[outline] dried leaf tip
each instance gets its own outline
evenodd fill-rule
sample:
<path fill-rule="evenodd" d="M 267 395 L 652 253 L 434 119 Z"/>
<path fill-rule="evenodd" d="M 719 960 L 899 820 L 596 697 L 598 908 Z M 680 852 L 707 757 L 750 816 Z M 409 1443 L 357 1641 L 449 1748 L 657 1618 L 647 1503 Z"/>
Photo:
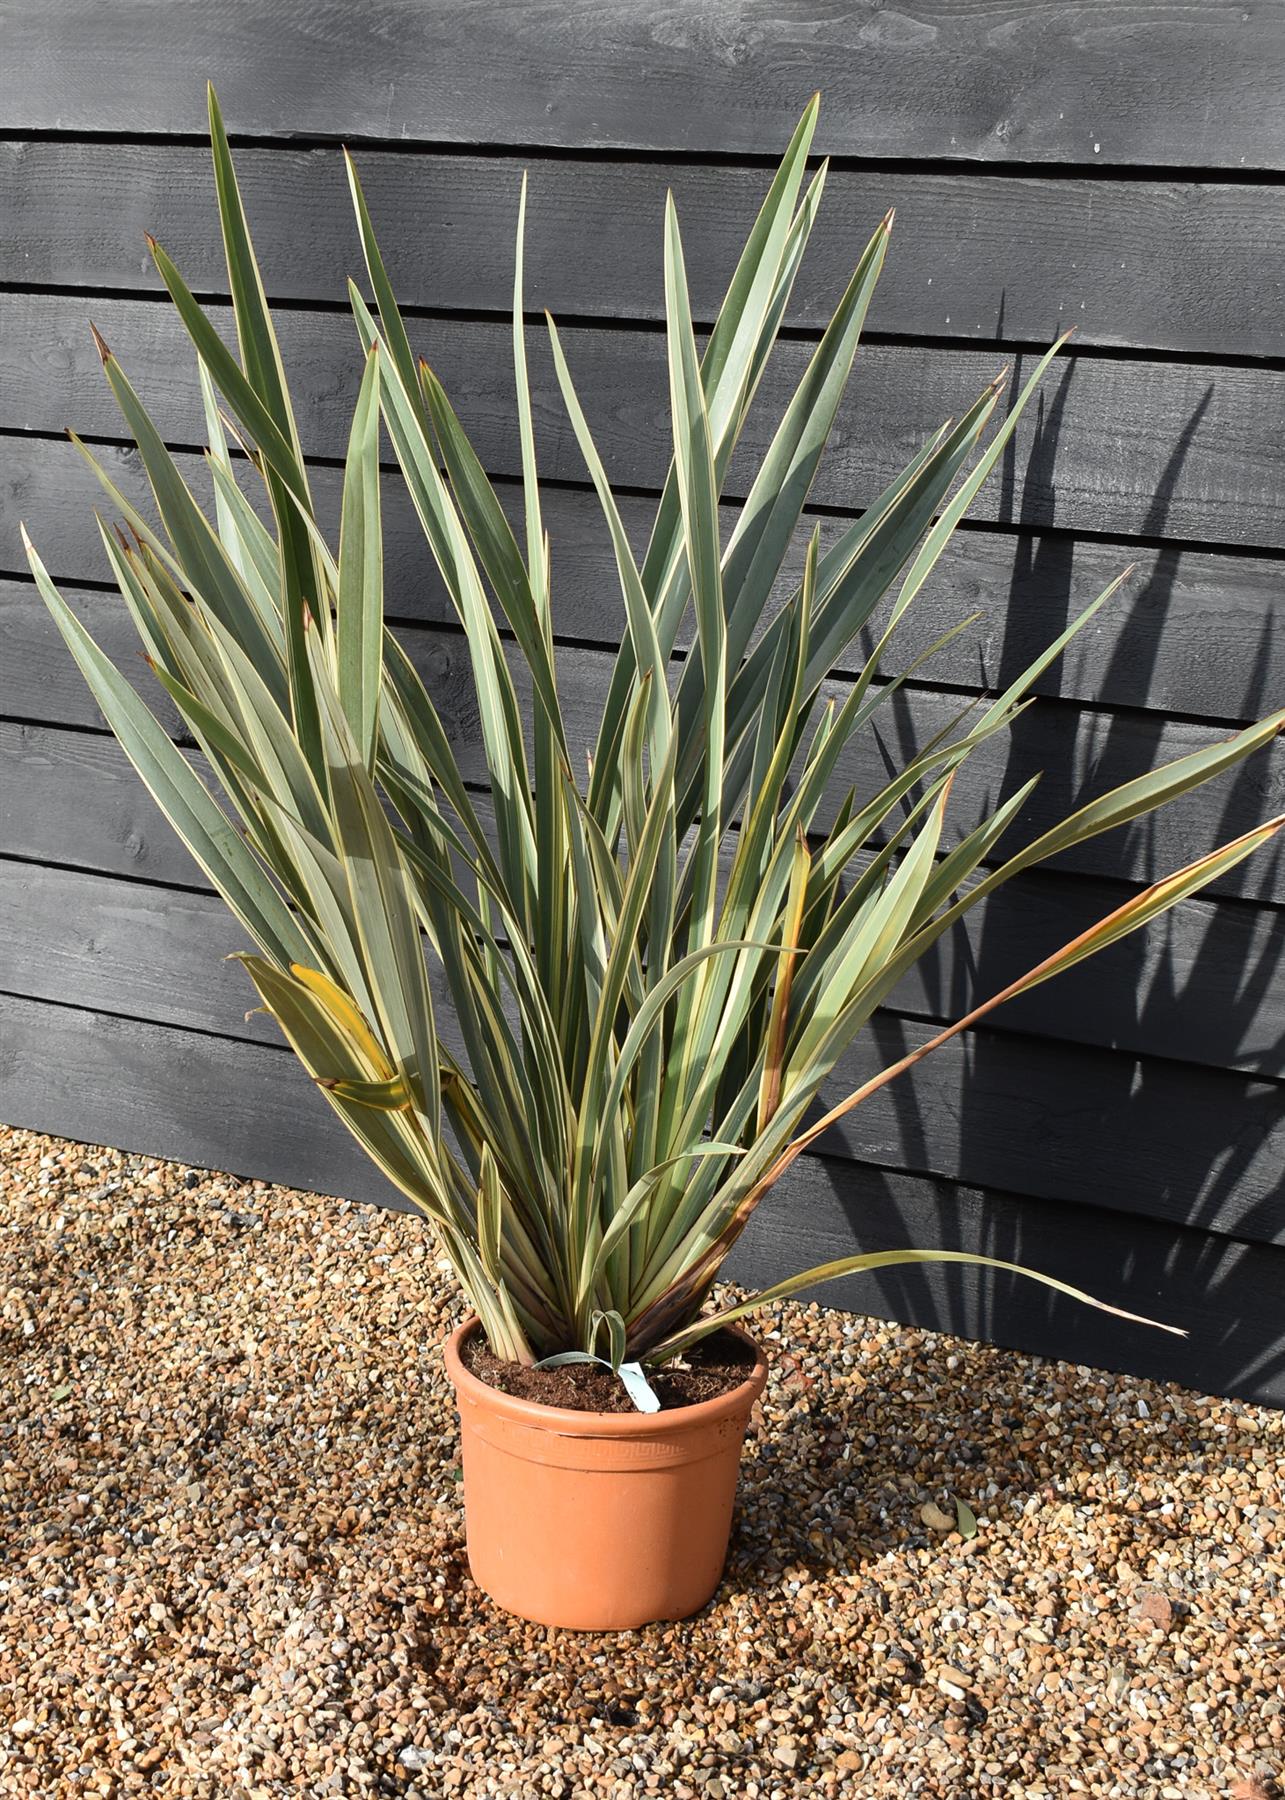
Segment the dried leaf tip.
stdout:
<path fill-rule="evenodd" d="M 896 215 L 896 206 L 888 208 L 881 222 L 881 229 L 886 233 L 891 231 Z"/>
<path fill-rule="evenodd" d="M 112 355 L 109 347 L 94 323 L 90 319 L 89 328 L 102 363 L 105 367 Z"/>

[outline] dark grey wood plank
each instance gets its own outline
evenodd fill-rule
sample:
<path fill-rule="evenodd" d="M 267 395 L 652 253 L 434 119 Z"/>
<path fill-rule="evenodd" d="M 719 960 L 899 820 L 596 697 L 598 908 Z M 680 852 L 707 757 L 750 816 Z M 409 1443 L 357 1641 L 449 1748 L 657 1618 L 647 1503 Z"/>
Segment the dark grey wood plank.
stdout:
<path fill-rule="evenodd" d="M 1160 925 L 1088 961 L 1068 977 L 1041 986 L 995 1015 L 994 1028 L 1272 1077 L 1285 1076 L 1285 932 L 1275 909 L 1191 899 Z M 237 927 L 189 863 L 186 872 L 201 891 L 154 890 L 78 869 L 0 861 L 0 968 L 0 986 L 55 1000 L 234 1034 L 240 1030 L 242 981 L 219 962 L 216 985 L 182 968 L 193 950 L 222 956 L 241 946 Z M 906 977 L 892 998 L 896 1011 L 943 1023 L 960 1016 L 988 992 L 996 991 L 1125 900 L 1133 890 L 1119 883 L 1031 872 L 984 902 Z M 60 861 L 77 865 L 88 852 L 78 808 L 65 803 Z M 136 998 L 123 1004 L 120 993 L 175 995 L 160 1012 Z M 164 917 L 164 932 L 152 932 L 145 921 Z M 122 853 L 117 860 L 132 871 L 138 858 Z"/>
<path fill-rule="evenodd" d="M 1139 936 L 1112 947 L 1059 981 L 1042 985 L 995 1015 L 995 1028 L 1267 1076 L 1285 1076 L 1285 935 L 1278 910 L 1197 897 Z M 98 877 L 140 871 L 137 838 L 105 845 L 94 824 L 104 812 L 99 780 L 89 779 L 83 807 L 68 793 L 53 817 L 55 829 L 38 838 L 11 814 L 6 849 L 16 854 L 37 851 L 87 873 L 23 862 L 0 864 L 0 884 L 7 894 L 7 950 L 24 966 L 64 970 L 65 985 L 37 990 L 44 998 L 120 1010 L 85 985 L 101 966 L 89 948 L 102 943 L 95 908 L 110 913 L 117 886 Z M 953 1020 L 1129 898 L 1133 887 L 1085 876 L 1072 880 L 1033 870 L 984 902 L 909 974 L 893 996 L 895 1010 L 940 1022 Z M 158 820 L 155 838 L 162 849 L 161 865 L 144 859 L 144 874 L 194 883 L 198 896 L 122 886 L 121 904 L 128 924 L 151 908 L 165 913 L 164 952 L 172 971 L 156 983 L 165 991 L 189 946 L 205 932 L 218 942 L 237 928 L 204 890 L 203 877 Z M 210 991 L 192 990 L 194 1017 L 160 1012 L 161 1021 L 232 1032 L 239 1008 L 221 1008 Z M 162 953 L 162 933 L 138 943 L 144 964 L 127 985 L 148 985 L 147 962 Z M 50 926 L 70 934 L 56 957 L 49 942 Z M 205 920 L 188 938 L 186 918 Z M 50 789 L 36 782 L 36 798 Z"/>
<path fill-rule="evenodd" d="M 0 1114 L 7 1123 L 160 1155 L 316 1190 L 406 1208 L 398 1193 L 356 1147 L 293 1056 L 274 1047 L 240 1042 L 1 995 L 4 1051 L 0 1056 Z"/>
<path fill-rule="evenodd" d="M 1220 728 L 1148 714 L 1098 712 L 1064 703 L 1038 702 L 1007 733 L 980 746 L 958 771 L 952 795 L 952 816 L 961 831 L 1039 771 L 1043 776 L 1012 827 L 1015 845 L 1052 826 L 1089 799 L 1161 764 L 1223 740 L 1230 734 Z M 1100 836 L 1064 853 L 1053 867 L 1083 873 L 1149 882 L 1285 809 L 1285 743 L 1279 739 L 1221 782 L 1200 787 L 1125 833 Z M 954 694 L 908 688 L 894 695 L 838 757 L 828 796 L 814 822 L 822 830 L 849 784 L 865 795 L 885 786 L 891 772 L 959 715 L 965 702 Z M 482 784 L 486 770 L 468 652 L 462 634 L 425 631 L 404 639 L 428 686 L 466 777 Z M 611 661 L 602 651 L 564 649 L 559 662 L 559 692 L 572 756 L 593 749 Z M 1281 858 L 1271 851 L 1241 865 L 1209 891 L 1280 901 L 1282 897 Z M 835 681 L 823 684 L 821 698 L 844 702 L 851 685 Z M 525 701 L 528 686 L 515 668 L 515 685 Z"/>
<path fill-rule="evenodd" d="M 850 1308 L 1051 1354 L 1285 1404 L 1285 1362 L 1279 1299 L 1285 1255 L 1271 1246 L 1248 1246 L 1102 1209 L 1027 1200 L 805 1156 L 753 1219 L 728 1271 L 744 1281 L 761 1283 L 839 1255 L 906 1244 L 958 1248 L 1033 1265 L 1112 1301 L 1188 1327 L 1185 1342 L 1078 1307 L 1021 1278 L 963 1268 L 885 1273 L 828 1286 L 820 1297 Z M 0 1116 L 8 1122 L 69 1137 L 401 1208 L 401 1199 L 357 1149 L 290 1056 L 271 1049 L 0 995 Z"/>
<path fill-rule="evenodd" d="M 1285 1253 L 1275 1246 L 1242 1245 L 1124 1214 L 992 1193 L 806 1155 L 756 1214 L 729 1264 L 729 1274 L 751 1286 L 764 1286 L 806 1267 L 858 1252 L 902 1246 L 953 1248 L 1037 1268 L 1109 1301 L 1188 1330 L 1186 1340 L 1116 1320 L 1056 1295 L 1021 1276 L 944 1266 L 894 1270 L 833 1282 L 815 1290 L 814 1297 L 824 1303 L 1085 1364 L 1180 1381 L 1199 1390 L 1258 1396 L 1269 1404 L 1285 1405 L 1285 1346 L 1280 1305 Z"/>
<path fill-rule="evenodd" d="M 220 898 L 209 890 L 191 891 L 0 859 L 0 991 L 206 1034 L 214 1034 L 283 1049 L 286 1043 L 275 1021 L 261 1010 L 255 988 L 234 955 L 257 948 Z M 461 1059 L 465 1053 L 440 965 L 430 957 L 429 976 L 442 1039 Z"/>
<path fill-rule="evenodd" d="M 828 1136 L 823 1148 L 867 1162 L 1021 1191 L 1043 1198 L 1109 1205 L 1256 1241 L 1285 1242 L 1285 1198 L 1278 1186 L 1285 1126 L 1280 1087 L 1233 1073 L 1030 1037 L 999 1016 L 997 1026 L 944 1049 L 868 1102 Z M 33 998 L 276 1045 L 277 1029 L 260 1015 L 243 1016 L 255 998 L 240 968 L 224 959 L 247 943 L 238 925 L 215 898 L 0 860 L 0 990 Z M 843 1061 L 829 1085 L 828 1100 L 837 1100 L 936 1029 L 887 1013 Z M 444 1038 L 458 1054 L 461 1047 L 445 982 L 434 972 L 434 997 Z"/>
<path fill-rule="evenodd" d="M 1179 7 L 1155 0 L 1122 11 L 1110 0 L 997 7 L 988 0 L 924 0 L 894 13 L 867 4 L 838 8 L 811 0 L 783 7 L 724 0 L 434 0 L 370 0 L 360 9 L 314 10 L 303 21 L 253 0 L 226 0 L 215 14 L 195 0 L 120 0 L 107 11 L 86 0 L 65 0 L 52 10 L 33 0 L 6 0 L 0 125 L 10 129 L 108 130 L 140 135 L 201 130 L 205 76 L 215 74 L 232 128 L 254 134 L 762 153 L 779 150 L 813 88 L 826 92 L 818 150 L 859 156 L 1171 164 L 1201 167 L 1281 167 L 1285 156 L 1277 83 L 1285 39 L 1281 10 L 1270 1 L 1232 11 L 1212 0 Z"/>
<path fill-rule="evenodd" d="M 113 739 L 96 733 L 0 723 L 0 846 L 7 855 L 187 885 L 201 885 L 202 877 Z"/>
<path fill-rule="evenodd" d="M 953 828 L 961 832 L 1037 772 L 1045 772 L 1012 829 L 1015 846 L 1051 826 L 1088 799 L 1162 763 L 1211 745 L 1229 734 L 1219 728 L 1147 714 L 1106 714 L 1058 702 L 1037 702 L 1007 734 L 979 747 L 957 774 L 952 800 Z M 58 861 L 63 812 L 48 784 L 68 777 L 68 760 L 80 768 L 84 794 L 98 778 L 92 771 L 101 756 L 105 803 L 92 822 L 92 836 L 101 856 L 116 857 L 111 834 L 131 845 L 139 832 L 152 841 L 156 879 L 185 879 L 163 874 L 173 854 L 163 847 L 170 835 L 160 816 L 124 799 L 131 781 L 111 740 L 34 725 L 0 727 L 5 757 L 24 769 L 0 800 L 0 817 L 10 835 L 0 840 L 12 853 Z M 1055 866 L 1061 870 L 1133 881 L 1152 881 L 1285 809 L 1285 745 L 1278 740 L 1218 783 L 1208 784 L 1126 831 L 1099 836 L 1062 854 Z M 890 764 L 903 762 L 962 711 L 961 697 L 927 689 L 896 693 L 841 756 L 817 825 L 821 829 L 849 784 L 866 793 L 886 784 Z M 487 775 L 467 648 L 461 634 L 430 628 L 406 634 L 404 642 L 426 681 L 466 779 L 484 785 Z M 560 659 L 560 696 L 573 756 L 587 754 L 593 746 L 611 665 L 608 653 L 566 649 Z M 1209 891 L 1277 902 L 1282 898 L 1281 858 L 1269 850 L 1232 870 Z M 48 664 L 57 692 L 68 694 L 78 719 L 93 720 L 78 676 L 54 655 Z M 832 681 L 822 691 L 841 700 L 846 686 Z M 514 682 L 523 698 L 527 687 L 518 668 Z"/>
<path fill-rule="evenodd" d="M 966 171 L 834 170 L 793 299 L 788 322 L 813 329 L 828 322 L 861 245 L 890 206 L 898 215 L 893 243 L 868 321 L 871 332 L 1017 341 L 1043 340 L 1074 324 L 1081 343 L 1162 348 L 1219 355 L 1277 355 L 1285 344 L 1285 190 L 1270 184 L 971 176 Z M 665 163 L 529 159 L 525 301 L 531 310 L 614 320 L 662 318 L 661 233 L 665 192 L 673 189 L 682 222 L 694 316 L 711 321 L 770 180 L 766 170 Z M 197 292 L 227 292 L 207 151 L 188 145 L 39 141 L 0 142 L 0 188 L 8 198 L 8 228 L 0 250 L 0 281 L 17 284 L 161 291 L 142 234 L 160 239 Z M 508 311 L 512 302 L 513 238 L 522 161 L 512 156 L 371 152 L 359 157 L 363 184 L 405 307 Z M 240 151 L 238 174 L 272 299 L 342 302 L 345 276 L 363 268 L 339 151 L 290 149 Z"/>
<path fill-rule="evenodd" d="M 1285 371 L 1072 356 L 1048 379 L 1042 401 L 1024 416 L 1002 474 L 978 496 L 975 518 L 1267 547 L 1285 546 Z M 120 437 L 122 427 L 87 328 L 90 313 L 149 405 L 162 432 L 179 445 L 204 441 L 192 355 L 173 308 L 160 302 L 8 293 L 0 297 L 0 331 L 12 349 L 3 427 L 55 434 L 71 422 L 85 433 Z M 870 345 L 860 353 L 813 499 L 847 508 L 867 504 L 904 467 L 943 420 L 968 406 L 1005 360 L 992 349 Z M 663 335 L 656 331 L 575 329 L 564 335 L 568 356 L 608 469 L 615 482 L 656 488 L 664 477 L 670 439 Z M 506 326 L 446 319 L 420 322 L 413 336 L 450 391 L 485 466 L 498 474 L 520 473 Z M 361 368 L 354 326 L 344 315 L 291 311 L 277 321 L 306 450 L 341 456 Z M 562 407 L 543 330 L 532 327 L 529 338 L 540 467 L 547 476 L 581 482 L 585 473 Z M 780 343 L 728 474 L 727 493 L 742 495 L 811 350 L 808 344 Z M 1031 365 L 1030 356 L 1015 359 L 1015 380 Z"/>
<path fill-rule="evenodd" d="M 1229 900 L 1190 899 L 1147 930 L 1102 952 L 1066 975 L 1008 1003 L 991 1018 L 998 1030 L 1031 1031 L 1052 1038 L 1281 1078 L 1285 1073 L 1285 928 L 1279 911 Z M 1130 890 L 1118 883 L 1035 872 L 1019 877 L 982 903 L 901 983 L 893 998 L 896 1008 L 944 1022 L 962 1016 L 978 999 L 1003 987 L 1126 900 Z"/>
<path fill-rule="evenodd" d="M 1033 1041 L 985 1029 L 945 1045 L 907 1075 L 880 1090 L 826 1134 L 821 1147 L 869 1163 L 1072 1203 L 1091 1201 L 1252 1241 L 1285 1244 L 1285 1107 L 1281 1086 L 1173 1062 L 1148 1062 L 1092 1047 Z M 933 1035 L 936 1027 L 897 1020 L 884 1015 L 844 1059 L 821 1095 L 822 1107 L 832 1106 Z"/>
<path fill-rule="evenodd" d="M 1240 720 L 1257 717 L 1285 687 L 1285 633 L 1275 626 L 1285 589 L 1285 565 L 1275 559 L 1166 549 L 1137 552 L 1138 573 L 1120 596 L 1039 682 L 1038 691 L 1095 703 Z M 1128 546 L 1038 533 L 1014 535 L 983 528 L 962 530 L 899 629 L 897 662 L 909 664 L 960 619 L 979 611 L 983 617 L 923 671 L 937 682 L 970 689 L 1006 681 L 1021 670 L 1134 557 Z M 106 497 L 75 451 L 61 439 L 11 438 L 0 458 L 0 570 L 26 571 L 17 525 L 24 517 L 57 580 L 73 582 L 111 578 L 92 515 Z M 615 645 L 625 626 L 612 553 L 594 495 L 551 487 L 544 497 L 544 517 L 553 541 L 556 626 L 561 637 Z M 427 623 L 454 622 L 454 614 L 397 475 L 384 479 L 386 598 L 390 617 Z M 40 622 L 21 622 L 22 600 L 1 586 L 0 597 L 15 677 L 30 656 L 44 668 Z M 102 460 L 132 503 L 151 511 L 136 456 L 103 446 Z M 318 513 L 335 531 L 340 472 L 323 465 L 312 472 Z M 654 516 L 655 501 L 626 495 L 620 511 L 640 555 Z M 801 573 L 802 543 L 815 520 L 808 519 L 769 608 L 769 615 Z M 178 461 L 198 494 L 208 494 L 199 459 L 185 454 Z M 516 526 L 520 526 L 521 492 L 509 484 L 500 490 Z M 822 544 L 828 544 L 847 521 L 821 516 Z M 736 509 L 723 508 L 723 533 L 730 533 Z M 86 617 L 111 616 L 105 606 Z M 850 657 L 839 670 L 856 672 Z"/>
<path fill-rule="evenodd" d="M 242 966 L 226 959 L 254 946 L 219 896 L 207 891 L 191 892 L 0 859 L 0 991 L 175 1027 L 181 1031 L 213 1033 L 280 1048 L 283 1040 L 275 1021 L 258 1009 L 256 992 Z"/>

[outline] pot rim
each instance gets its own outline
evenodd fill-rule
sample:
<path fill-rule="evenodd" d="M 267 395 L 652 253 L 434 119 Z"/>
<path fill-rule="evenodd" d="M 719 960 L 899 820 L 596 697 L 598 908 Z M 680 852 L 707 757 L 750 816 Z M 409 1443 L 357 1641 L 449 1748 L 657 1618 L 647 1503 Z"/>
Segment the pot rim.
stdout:
<path fill-rule="evenodd" d="M 695 1431 L 747 1412 L 760 1395 L 767 1377 L 767 1361 L 759 1344 L 736 1324 L 723 1326 L 751 1349 L 756 1359 L 745 1380 L 724 1394 L 684 1407 L 665 1409 L 653 1414 L 596 1412 L 550 1406 L 501 1391 L 480 1380 L 465 1367 L 459 1352 L 465 1337 L 481 1326 L 477 1315 L 471 1315 L 452 1331 L 444 1347 L 447 1373 L 461 1400 L 466 1397 L 499 1415 L 526 1426 L 562 1435 L 602 1438 L 648 1438 Z"/>

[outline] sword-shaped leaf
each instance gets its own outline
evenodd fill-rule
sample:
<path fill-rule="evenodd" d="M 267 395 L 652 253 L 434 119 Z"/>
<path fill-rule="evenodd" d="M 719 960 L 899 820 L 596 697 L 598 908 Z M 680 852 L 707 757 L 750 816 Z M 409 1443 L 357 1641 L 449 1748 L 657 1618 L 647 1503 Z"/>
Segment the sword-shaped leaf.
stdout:
<path fill-rule="evenodd" d="M 368 772 L 374 774 L 383 647 L 383 571 L 380 498 L 378 349 L 369 351 L 352 423 L 345 468 L 339 545 L 337 609 L 337 681 L 339 698 Z"/>
<path fill-rule="evenodd" d="M 121 747 L 191 854 L 257 944 L 283 969 L 295 961 L 310 962 L 313 949 L 267 874 L 179 750 L 60 596 L 23 528 L 23 543 L 38 589 Z"/>

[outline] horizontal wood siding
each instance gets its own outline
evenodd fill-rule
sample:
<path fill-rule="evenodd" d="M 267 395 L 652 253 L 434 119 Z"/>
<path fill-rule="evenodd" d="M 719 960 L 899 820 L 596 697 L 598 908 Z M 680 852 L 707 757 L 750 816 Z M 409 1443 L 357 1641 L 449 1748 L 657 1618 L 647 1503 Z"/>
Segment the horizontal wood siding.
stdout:
<path fill-rule="evenodd" d="M 896 212 L 896 246 L 871 307 L 868 334 L 1043 342 L 1056 329 L 1076 325 L 1080 344 L 1156 347 L 1195 354 L 1280 354 L 1285 347 L 1285 190 L 1261 184 L 1146 179 L 1117 183 L 1103 206 L 1103 183 L 1092 178 L 839 167 L 829 173 L 824 228 L 798 275 L 791 318 L 798 328 L 824 327 L 851 272 L 852 253 L 891 206 Z M 511 306 L 512 242 L 521 173 L 528 173 L 526 288 L 530 309 L 604 320 L 663 318 L 660 251 L 664 192 L 672 188 L 683 221 L 688 278 L 696 320 L 711 320 L 763 196 L 760 170 L 674 162 L 618 163 L 606 185 L 600 160 L 505 154 L 420 154 L 377 145 L 361 151 L 362 185 L 384 236 L 398 244 L 398 295 L 403 307 L 496 312 Z M 130 179 L 107 214 L 99 198 L 118 181 L 119 146 L 34 140 L 0 142 L 0 180 L 8 201 L 0 280 L 52 287 L 163 291 L 142 243 L 147 232 L 164 244 L 196 292 L 226 293 L 226 272 L 210 213 L 208 152 L 198 146 L 142 143 L 131 149 Z M 333 303 L 336 268 L 357 267 L 359 248 L 339 150 L 246 149 L 238 158 L 238 180 L 255 224 L 266 281 L 282 300 Z"/>
<path fill-rule="evenodd" d="M 1009 473 L 983 489 L 971 514 L 980 520 L 1285 549 L 1285 370 L 1079 354 L 1049 374 L 1043 404 L 1028 408 L 1015 433 Z M 160 302 L 16 292 L 0 294 L 0 337 L 9 347 L 5 404 L 12 427 L 48 436 L 74 422 L 83 436 L 116 438 L 121 421 L 85 322 L 91 316 L 168 438 L 191 446 L 204 438 L 189 343 L 173 308 Z M 812 496 L 817 505 L 856 510 L 876 499 L 940 425 L 970 406 L 1002 366 L 1011 365 L 1016 388 L 1036 359 L 975 346 L 940 348 L 916 344 L 867 346 L 859 358 Z M 579 328 L 561 335 L 608 471 L 622 485 L 658 489 L 667 466 L 669 438 L 664 336 L 656 328 Z M 513 423 L 510 328 L 506 323 L 436 318 L 419 335 L 479 452 L 498 475 L 520 475 L 519 446 Z M 346 312 L 284 311 L 277 323 L 304 450 L 313 455 L 341 459 L 361 371 L 355 327 Z M 784 341 L 769 366 L 725 482 L 725 493 L 742 498 L 811 353 L 807 342 Z M 543 471 L 553 481 L 584 481 L 584 467 L 564 417 L 544 331 L 529 327 L 533 406 Z M 230 307 L 215 314 L 232 338 Z"/>
<path fill-rule="evenodd" d="M 19 126 L 143 135 L 192 132 L 208 74 L 218 79 L 228 113 L 246 133 L 272 137 L 639 149 L 762 156 L 787 138 L 812 90 L 823 88 L 829 105 L 819 149 L 828 154 L 886 158 L 1280 168 L 1285 162 L 1278 75 L 1285 56 L 1285 17 L 1275 0 L 1153 0 L 1121 7 L 1118 0 L 918 0 L 890 9 L 872 0 L 791 0 L 448 0 L 364 0 L 362 7 L 312 8 L 303 22 L 258 0 L 117 0 L 108 8 L 89 0 L 6 0 L 0 117 Z"/>
<path fill-rule="evenodd" d="M 557 393 L 539 309 L 553 309 L 634 541 L 644 543 L 667 455 L 660 223 L 667 188 L 681 210 L 696 320 L 710 322 L 779 151 L 813 88 L 824 88 L 818 150 L 833 157 L 824 205 L 779 349 L 727 479 L 724 531 L 864 241 L 890 205 L 898 216 L 887 270 L 807 521 L 828 542 L 1002 366 L 1017 385 L 1051 335 L 1073 324 L 1077 335 L 902 632 L 906 662 L 973 611 L 978 625 L 917 674 L 835 781 L 863 786 L 977 695 L 1003 685 L 1129 562 L 1130 586 L 1039 685 L 1037 706 L 961 774 L 952 803 L 959 823 L 1043 769 L 1018 830 L 1032 835 L 1093 791 L 1224 737 L 1285 694 L 1285 5 L 960 0 L 888 8 L 727 0 L 393 0 L 291 16 L 260 1 L 0 1 L 0 335 L 7 351 L 0 400 L 0 1119 L 393 1205 L 398 1199 L 339 1128 L 226 957 L 242 937 L 117 750 L 33 590 L 19 544 L 24 521 L 75 607 L 177 735 L 112 591 L 92 512 L 103 495 L 64 431 L 73 424 L 144 512 L 150 503 L 88 335 L 95 320 L 198 485 L 202 431 L 191 354 L 159 287 L 141 233 L 162 239 L 225 331 L 231 324 L 203 137 L 205 77 L 221 89 L 323 514 L 333 523 L 359 364 L 343 279 L 360 268 L 337 142 L 353 143 L 417 344 L 443 378 L 515 518 L 521 508 L 507 320 L 518 181 L 527 168 L 529 352 L 553 559 L 561 686 L 573 747 L 589 747 L 623 618 L 609 542 Z M 1025 1262 L 1190 1328 L 1183 1341 L 1089 1313 L 1019 1280 L 953 1269 L 841 1284 L 824 1297 L 845 1306 L 1285 1404 L 1285 978 L 1285 857 L 1255 859 L 1156 928 L 1025 997 L 862 1108 L 799 1164 L 754 1222 L 735 1267 L 757 1280 L 860 1247 L 939 1243 Z M 1285 806 L 1285 744 L 1140 828 L 1090 843 L 996 895 L 901 985 L 834 1079 L 833 1098 L 1164 871 Z M 434 695 L 485 818 L 486 776 L 463 642 L 398 481 L 386 484 L 388 614 Z M 859 668 L 865 639 L 835 672 L 839 697 Z M 799 575 L 803 533 L 771 607 Z"/>
<path fill-rule="evenodd" d="M 1098 1213 L 1090 1230 L 1083 1209 L 973 1189 L 851 1162 L 804 1157 L 752 1222 L 731 1272 L 761 1282 L 781 1274 L 783 1254 L 824 1258 L 901 1242 L 930 1243 L 1039 1264 L 1100 1292 L 1111 1269 L 1134 1306 L 1187 1324 L 1191 1338 L 1175 1340 L 1096 1314 L 1015 1277 L 994 1277 L 963 1268 L 854 1279 L 821 1291 L 821 1297 L 858 1309 L 1035 1351 L 1184 1381 L 1199 1389 L 1256 1394 L 1285 1405 L 1285 1360 L 1277 1342 L 1285 1251 L 1238 1243 L 1195 1226 L 1178 1228 Z M 9 1117 L 46 1130 L 368 1201 L 402 1209 L 401 1198 L 362 1154 L 328 1109 L 319 1106 L 297 1061 L 278 1048 L 156 1026 L 131 1018 L 0 995 L 0 1024 Z"/>

